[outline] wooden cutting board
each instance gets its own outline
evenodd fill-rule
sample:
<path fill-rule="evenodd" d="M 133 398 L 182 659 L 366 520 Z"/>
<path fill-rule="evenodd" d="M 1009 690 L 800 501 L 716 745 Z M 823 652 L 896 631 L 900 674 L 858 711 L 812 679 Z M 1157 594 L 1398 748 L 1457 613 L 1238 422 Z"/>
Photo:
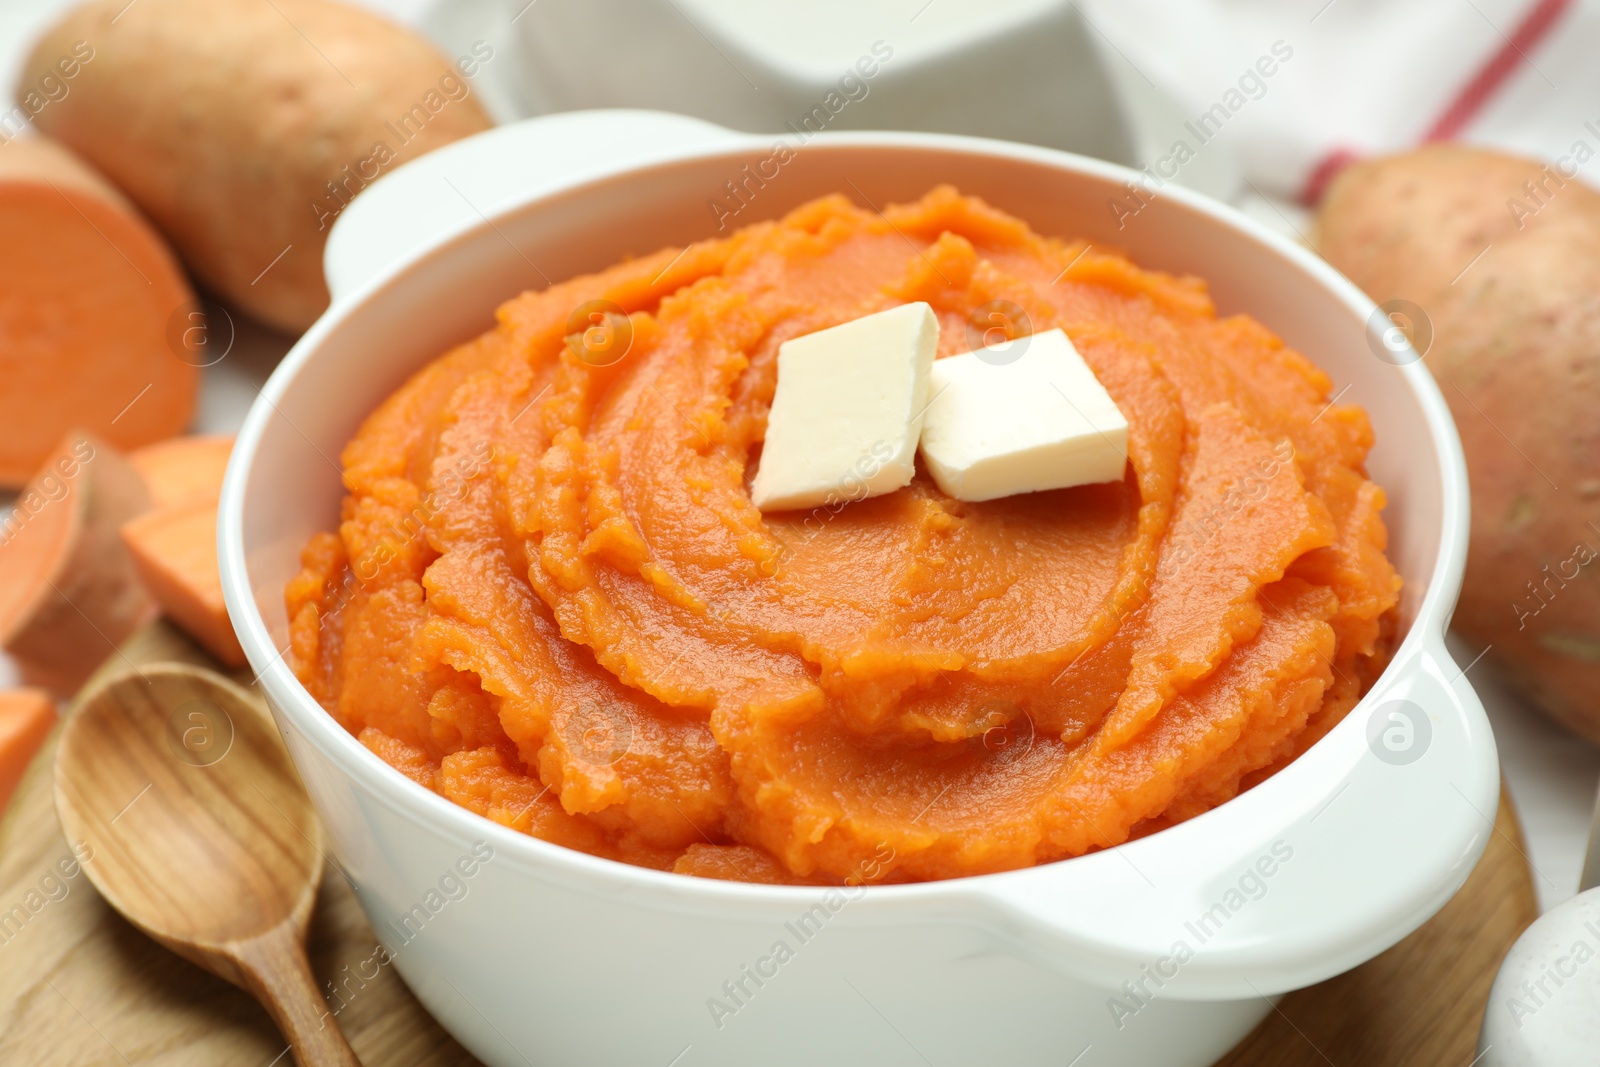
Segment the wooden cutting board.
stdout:
<path fill-rule="evenodd" d="M 54 736 L 36 758 L 0 826 L 0 1063 L 58 1067 L 288 1067 L 286 1048 L 264 1011 L 244 993 L 158 947 L 111 911 L 76 867 L 55 816 L 51 776 Z M 1435 918 L 1396 947 L 1352 972 L 1283 998 L 1275 1012 L 1217 1067 L 1400 1067 L 1404 1065 L 1468 1065 L 1473 1059 L 1479 1023 L 1496 967 L 1513 940 L 1537 914 L 1533 887 L 1510 797 L 1504 795 L 1487 850 L 1465 887 Z M 478 1063 L 425 1013 L 391 968 L 384 968 L 338 1016 L 365 1067 L 438 1067 Z M 346 967 L 368 959 L 377 945 L 351 890 L 332 870 L 325 877 L 310 935 L 312 964 L 320 982 L 330 982 Z M 140 634 L 102 672 L 159 659 L 206 664 L 204 653 L 159 623 Z"/>
<path fill-rule="evenodd" d="M 68 878 L 73 851 L 61 833 L 54 808 L 52 774 L 56 737 L 54 733 L 31 765 L 0 825 L 0 1063 L 46 1067 L 291 1067 L 292 1058 L 267 1014 L 247 994 L 157 946 L 109 908 L 81 871 Z M 341 1012 L 338 1020 L 365 1067 L 474 1065 L 478 1063 L 434 1022 L 387 966 Z M 325 874 L 309 936 L 313 971 L 324 984 L 371 957 L 377 943 L 348 884 L 330 868 Z M 159 623 L 140 632 L 91 679 L 160 659 L 217 666 L 185 637 Z M 235 679 L 248 686 L 251 677 L 236 674 Z"/>
<path fill-rule="evenodd" d="M 1506 951 L 1539 913 L 1526 850 L 1509 792 L 1502 786 L 1500 804 L 1485 852 L 1463 888 L 1434 918 L 1388 951 L 1357 968 L 1318 985 L 1286 995 L 1267 1019 L 1215 1067 L 1470 1067 L 1477 1062 L 1477 1038 L 1492 982 Z"/>

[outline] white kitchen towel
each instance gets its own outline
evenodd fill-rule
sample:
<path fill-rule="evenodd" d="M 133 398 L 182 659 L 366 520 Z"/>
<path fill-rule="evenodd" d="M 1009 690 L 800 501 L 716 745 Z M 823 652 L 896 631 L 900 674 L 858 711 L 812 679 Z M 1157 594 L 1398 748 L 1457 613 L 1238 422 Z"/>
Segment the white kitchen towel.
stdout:
<path fill-rule="evenodd" d="M 1351 159 L 1403 150 L 1428 141 L 1459 139 L 1538 157 L 1593 178 L 1600 170 L 1583 167 L 1600 149 L 1600 0 L 1198 0 L 1080 0 L 1080 7 L 1105 40 L 1153 84 L 1173 96 L 1194 116 L 1191 150 L 1204 152 L 1204 134 L 1235 150 L 1255 191 L 1272 199 L 1314 203 L 1333 174 Z"/>

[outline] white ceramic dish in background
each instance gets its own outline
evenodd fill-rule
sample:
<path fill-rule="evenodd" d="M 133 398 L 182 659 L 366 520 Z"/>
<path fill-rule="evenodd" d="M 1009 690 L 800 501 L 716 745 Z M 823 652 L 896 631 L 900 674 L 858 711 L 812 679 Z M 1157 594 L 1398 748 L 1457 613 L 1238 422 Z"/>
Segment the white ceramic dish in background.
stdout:
<path fill-rule="evenodd" d="M 806 4 L 709 0 L 429 0 L 418 23 L 450 55 L 468 55 L 486 45 L 494 51 L 473 84 L 500 123 L 574 109 L 643 107 L 673 111 L 744 131 L 763 132 L 825 127 L 828 131 L 878 129 L 968 134 L 1059 148 L 1138 167 L 1168 156 L 1176 140 L 1193 141 L 1183 122 L 1194 117 L 1131 65 L 1074 0 L 901 0 L 867 3 L 856 0 L 813 0 Z M 1232 139 L 1212 140 L 1175 175 L 1161 169 L 1167 178 L 1227 201 L 1241 192 L 1242 178 Z"/>
<path fill-rule="evenodd" d="M 1348 718 L 1294 765 L 1238 798 L 1185 824 L 1109 851 L 1026 870 L 939 883 L 873 888 L 844 906 L 719 1029 L 707 1006 L 820 901 L 824 890 L 712 882 L 632 868 L 554 846 L 496 826 L 405 780 L 338 727 L 300 687 L 282 656 L 287 628 L 281 593 L 307 537 L 334 524 L 342 491 L 335 459 L 362 417 L 422 363 L 491 325 L 494 306 L 521 290 L 713 232 L 705 202 L 730 174 L 770 153 L 769 138 L 737 135 L 679 118 L 634 112 L 534 120 L 453 145 L 381 181 L 348 208 L 328 248 L 336 300 L 270 379 L 239 436 L 223 493 L 219 539 L 228 610 L 340 859 L 403 978 L 444 1025 L 487 1064 L 811 1064 L 1208 1065 L 1270 1011 L 1268 996 L 1318 981 L 1371 957 L 1422 923 L 1461 885 L 1484 846 L 1499 789 L 1495 747 L 1478 701 L 1445 650 L 1442 636 L 1459 587 L 1465 548 L 1468 489 L 1459 445 L 1444 403 L 1421 364 L 1395 366 L 1374 357 L 1365 331 L 1372 303 L 1321 261 L 1210 200 L 1171 189 L 1116 231 L 1106 206 L 1130 172 L 1052 150 L 943 135 L 868 133 L 821 136 L 796 155 L 736 221 L 771 217 L 812 196 L 842 190 L 882 206 L 947 180 L 1053 233 L 1118 244 L 1143 265 L 1203 275 L 1223 311 L 1249 311 L 1318 363 L 1370 413 L 1379 439 L 1369 467 L 1389 495 L 1390 554 L 1406 579 L 1401 642 L 1392 665 Z M 1197 951 L 1146 1005 L 1119 1020 L 1109 999 L 1165 962 L 1180 939 Z M 1415 709 L 1415 745 L 1404 761 L 1367 740 L 1397 707 Z M 454 901 L 431 892 L 477 841 L 495 850 Z M 547 170 L 515 196 L 517 159 L 582 160 L 582 181 Z M 458 202 L 472 180 L 486 201 L 452 219 L 434 207 Z M 409 942 L 396 936 L 401 915 L 439 904 Z M 1221 902 L 1221 926 L 1200 945 L 1191 925 Z M 1249 873 L 1277 847 L 1280 861 L 1267 879 Z M 1230 907 L 1242 884 L 1253 899 Z"/>
<path fill-rule="evenodd" d="M 439 0 L 422 13 L 421 25 L 450 51 L 468 51 L 474 40 L 485 40 L 497 49 L 484 71 L 505 96 L 489 101 L 509 119 L 582 108 L 647 106 L 697 116 L 741 131 L 781 130 L 810 116 L 815 130 L 883 128 L 975 133 L 1079 150 L 1098 157 L 1132 162 L 1126 119 L 1085 17 L 1070 0 L 991 0 L 983 5 L 906 0 L 894 5 L 825 0 L 802 4 L 754 4 L 734 0 Z"/>

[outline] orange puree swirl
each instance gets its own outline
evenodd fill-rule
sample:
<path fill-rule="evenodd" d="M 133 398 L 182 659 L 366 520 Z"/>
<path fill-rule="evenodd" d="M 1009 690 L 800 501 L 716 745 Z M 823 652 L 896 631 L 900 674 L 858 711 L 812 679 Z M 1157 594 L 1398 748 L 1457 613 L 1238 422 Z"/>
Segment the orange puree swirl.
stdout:
<path fill-rule="evenodd" d="M 315 537 L 287 594 L 295 669 L 313 696 L 374 753 L 425 787 L 516 830 L 604 857 L 684 873 L 770 882 L 921 881 L 1022 867 L 1113 845 L 1200 813 L 1291 761 L 1344 715 L 1385 662 L 1400 579 L 1384 555 L 1383 494 L 1363 473 L 1373 434 L 1363 410 L 1329 403 L 1330 379 L 1248 316 L 1218 318 L 1202 281 L 1144 271 L 1110 250 L 1040 236 L 980 201 L 941 188 L 879 216 L 834 195 L 723 238 L 654 254 L 507 301 L 493 329 L 425 366 L 368 418 L 343 454 L 345 497 L 338 531 Z M 800 513 L 762 514 L 749 501 L 783 340 L 919 299 L 941 317 L 941 357 L 970 349 L 969 315 L 996 299 L 1019 306 L 1033 332 L 1063 328 L 1131 424 L 1124 481 L 967 504 L 944 497 L 922 473 L 904 490 Z M 599 300 L 625 311 L 591 350 L 568 328 L 575 309 Z"/>

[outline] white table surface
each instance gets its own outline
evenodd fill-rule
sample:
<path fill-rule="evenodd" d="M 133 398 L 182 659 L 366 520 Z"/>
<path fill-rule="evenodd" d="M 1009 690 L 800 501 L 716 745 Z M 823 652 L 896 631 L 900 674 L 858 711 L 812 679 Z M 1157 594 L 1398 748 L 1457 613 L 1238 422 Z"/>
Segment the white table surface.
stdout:
<path fill-rule="evenodd" d="M 1503 685 L 1488 664 L 1480 662 L 1469 675 L 1487 707 L 1499 747 L 1503 770 L 1520 814 L 1541 906 L 1547 909 L 1575 894 L 1600 776 L 1600 749 L 1554 726 Z M 195 429 L 200 432 L 230 432 L 238 426 L 258 389 L 291 341 L 240 320 L 237 342 L 226 359 L 206 371 Z M 0 85 L 10 86 L 34 34 L 69 4 L 69 0 L 0 0 Z M 1252 195 L 1238 206 L 1264 223 L 1292 236 L 1305 229 L 1306 217 L 1302 209 Z M 405 21 L 415 21 L 434 0 L 355 0 Z M 1481 650 L 1453 638 L 1452 650 L 1462 664 L 1470 662 Z M 0 655 L 0 685 L 15 684 L 14 668 Z"/>

